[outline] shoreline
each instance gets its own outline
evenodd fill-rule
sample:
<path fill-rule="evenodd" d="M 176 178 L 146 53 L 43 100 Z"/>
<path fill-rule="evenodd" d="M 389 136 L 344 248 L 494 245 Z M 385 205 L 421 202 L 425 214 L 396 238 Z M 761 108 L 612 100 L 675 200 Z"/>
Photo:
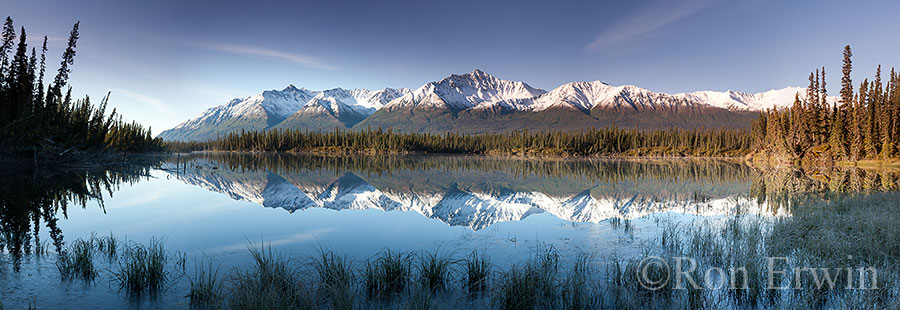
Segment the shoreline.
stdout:
<path fill-rule="evenodd" d="M 746 156 L 686 156 L 674 155 L 670 156 L 650 155 L 629 155 L 625 154 L 615 155 L 555 155 L 527 154 L 492 152 L 482 153 L 448 153 L 397 151 L 392 151 L 386 152 L 382 151 L 374 152 L 359 151 L 343 152 L 323 152 L 319 150 L 265 151 L 229 150 L 199 150 L 201 151 L 177 152 L 173 152 L 170 154 L 222 154 L 226 153 L 245 154 L 277 154 L 306 155 L 330 157 L 353 156 L 393 156 L 397 155 L 406 156 L 467 156 L 489 158 L 539 159 L 554 160 L 602 159 L 633 160 L 643 159 L 654 160 L 661 160 L 682 159 L 689 160 L 693 159 L 708 160 L 725 160 L 740 161 Z"/>

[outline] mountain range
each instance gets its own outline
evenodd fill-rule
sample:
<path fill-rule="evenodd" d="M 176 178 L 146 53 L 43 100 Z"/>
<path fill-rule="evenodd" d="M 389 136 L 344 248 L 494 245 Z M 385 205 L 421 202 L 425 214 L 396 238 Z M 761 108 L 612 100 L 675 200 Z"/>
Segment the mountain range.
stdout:
<path fill-rule="evenodd" d="M 690 93 L 670 94 L 654 92 L 633 85 L 613 86 L 600 81 L 566 83 L 549 91 L 533 87 L 524 82 L 503 80 L 477 69 L 469 73 L 452 75 L 438 81 L 430 82 L 414 90 L 404 88 L 375 90 L 338 88 L 316 91 L 291 85 L 281 90 L 269 90 L 248 98 L 236 98 L 223 105 L 207 109 L 201 116 L 184 122 L 158 135 L 165 140 L 206 140 L 240 130 L 297 129 L 314 131 L 340 129 L 390 128 L 402 132 L 447 132 L 470 133 L 498 132 L 527 129 L 532 131 L 553 130 L 573 130 L 617 126 L 621 128 L 659 129 L 670 128 L 747 128 L 762 110 L 790 106 L 796 93 L 805 98 L 805 88 L 791 87 L 759 93 L 702 91 Z"/>

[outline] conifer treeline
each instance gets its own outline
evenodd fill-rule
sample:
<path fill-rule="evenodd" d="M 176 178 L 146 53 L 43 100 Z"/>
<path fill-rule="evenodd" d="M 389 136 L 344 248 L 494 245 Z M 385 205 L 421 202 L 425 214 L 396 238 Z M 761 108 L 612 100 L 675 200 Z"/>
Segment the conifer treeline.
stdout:
<path fill-rule="evenodd" d="M 301 151 L 321 149 L 379 152 L 420 152 L 443 153 L 576 155 L 643 155 L 666 156 L 732 156 L 739 155 L 748 150 L 751 142 L 749 130 L 723 129 L 668 130 L 646 131 L 632 129 L 604 128 L 572 132 L 534 132 L 522 131 L 469 135 L 450 133 L 435 134 L 429 133 L 396 133 L 391 130 L 371 129 L 356 131 L 337 130 L 324 132 L 314 132 L 288 129 L 231 133 L 224 137 L 206 142 L 180 143 L 169 143 L 171 149 L 179 151 Z"/>
<path fill-rule="evenodd" d="M 34 152 L 36 158 L 41 154 L 57 153 L 70 149 L 89 150 L 144 151 L 162 148 L 161 140 L 152 138 L 150 130 L 134 122 L 126 123 L 114 109 L 107 117 L 106 108 L 109 97 L 108 93 L 98 106 L 93 105 L 89 97 L 72 101 L 71 88 L 67 85 L 76 52 L 76 44 L 79 37 L 78 22 L 72 28 L 57 74 L 45 89 L 44 80 L 46 66 L 47 36 L 43 38 L 40 55 L 33 46 L 30 50 L 26 43 L 26 33 L 23 26 L 17 35 L 12 18 L 7 17 L 2 29 L 2 44 L 0 48 L 0 150 L 13 153 Z"/>
<path fill-rule="evenodd" d="M 825 155 L 837 160 L 856 161 L 866 159 L 881 159 L 896 158 L 900 153 L 900 88 L 900 75 L 892 68 L 886 81 L 882 81 L 882 68 L 878 66 L 873 80 L 863 79 L 856 93 L 850 76 L 852 69 L 852 52 L 849 45 L 844 47 L 840 96 L 837 102 L 828 102 L 824 67 L 810 74 L 806 100 L 801 100 L 798 93 L 791 108 L 766 111 L 752 127 L 754 150 L 777 154 L 786 154 L 793 158 Z"/>

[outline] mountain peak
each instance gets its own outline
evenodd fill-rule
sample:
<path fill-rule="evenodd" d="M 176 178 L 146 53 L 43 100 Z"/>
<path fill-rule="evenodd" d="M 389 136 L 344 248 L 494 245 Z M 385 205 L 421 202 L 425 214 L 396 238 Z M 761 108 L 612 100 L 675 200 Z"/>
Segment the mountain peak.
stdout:
<path fill-rule="evenodd" d="M 281 91 L 295 91 L 299 90 L 295 85 L 291 83 L 292 84 L 290 84 Z"/>

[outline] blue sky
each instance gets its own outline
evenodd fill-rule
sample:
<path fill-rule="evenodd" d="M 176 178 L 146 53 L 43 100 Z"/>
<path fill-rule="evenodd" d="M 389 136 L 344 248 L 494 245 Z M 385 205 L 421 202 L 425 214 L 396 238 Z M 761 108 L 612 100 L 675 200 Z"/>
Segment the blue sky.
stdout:
<path fill-rule="evenodd" d="M 734 90 L 755 92 L 788 86 L 805 86 L 807 73 L 826 65 L 831 93 L 836 95 L 840 77 L 841 48 L 848 43 L 854 47 L 855 84 L 864 76 L 872 76 L 878 62 L 888 67 L 897 65 L 900 1 L 776 1 L 772 0 L 622 1 L 270 1 L 1 1 L 2 14 L 12 16 L 18 26 L 24 26 L 36 47 L 42 34 L 50 37 L 49 63 L 54 70 L 73 22 L 81 20 L 81 33 L 72 80 L 75 94 L 100 97 L 112 90 L 111 104 L 128 118 L 153 126 L 155 134 L 230 99 L 292 84 L 310 89 L 407 87 L 415 88 L 453 73 L 465 73 L 477 67 L 500 78 L 523 81 L 546 90 L 570 81 L 601 80 L 614 85 L 633 84 L 652 90 L 672 93 L 702 90 Z"/>

